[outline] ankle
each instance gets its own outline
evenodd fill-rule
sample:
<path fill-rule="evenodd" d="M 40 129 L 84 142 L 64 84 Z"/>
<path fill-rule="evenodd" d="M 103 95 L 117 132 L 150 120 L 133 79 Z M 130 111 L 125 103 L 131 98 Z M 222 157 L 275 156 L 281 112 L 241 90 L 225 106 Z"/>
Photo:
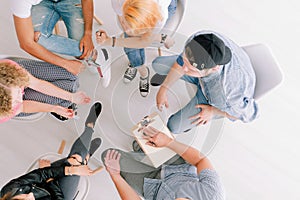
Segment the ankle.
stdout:
<path fill-rule="evenodd" d="M 92 128 L 94 128 L 94 123 L 90 122 L 91 123 L 87 123 L 86 126 Z"/>
<path fill-rule="evenodd" d="M 146 79 L 149 75 L 149 71 L 147 67 L 145 66 L 141 67 L 139 69 L 140 76 L 142 79 Z"/>

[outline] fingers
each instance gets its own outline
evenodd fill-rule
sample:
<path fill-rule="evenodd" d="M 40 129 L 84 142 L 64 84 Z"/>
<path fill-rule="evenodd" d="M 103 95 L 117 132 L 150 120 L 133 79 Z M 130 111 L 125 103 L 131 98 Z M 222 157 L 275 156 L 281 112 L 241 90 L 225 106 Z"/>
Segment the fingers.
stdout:
<path fill-rule="evenodd" d="M 156 147 L 155 143 L 148 141 L 147 143 L 146 141 L 146 145 L 147 145 L 151 146 Z"/>
<path fill-rule="evenodd" d="M 121 155 L 118 151 L 114 150 L 108 150 L 105 157 L 105 160 L 115 160 L 119 161 L 121 156 Z"/>
<path fill-rule="evenodd" d="M 165 103 L 166 108 L 169 108 L 169 104 L 167 100 Z"/>
<path fill-rule="evenodd" d="M 83 52 L 84 48 L 82 47 L 84 47 L 84 43 L 81 41 L 79 45 L 80 51 L 81 52 Z M 79 57 L 83 57 L 83 53 L 82 55 Z"/>
<path fill-rule="evenodd" d="M 147 127 L 143 129 L 143 133 L 147 136 L 152 137 L 156 135 L 159 131 L 151 126 L 147 126 Z"/>

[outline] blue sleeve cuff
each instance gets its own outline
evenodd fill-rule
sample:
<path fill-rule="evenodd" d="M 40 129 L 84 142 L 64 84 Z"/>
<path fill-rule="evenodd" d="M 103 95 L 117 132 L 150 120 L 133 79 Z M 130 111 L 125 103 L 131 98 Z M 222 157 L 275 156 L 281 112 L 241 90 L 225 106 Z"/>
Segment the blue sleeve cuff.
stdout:
<path fill-rule="evenodd" d="M 183 59 L 182 54 L 180 54 L 177 59 L 176 61 L 179 66 L 180 64 L 181 68 L 184 64 L 184 63 Z"/>

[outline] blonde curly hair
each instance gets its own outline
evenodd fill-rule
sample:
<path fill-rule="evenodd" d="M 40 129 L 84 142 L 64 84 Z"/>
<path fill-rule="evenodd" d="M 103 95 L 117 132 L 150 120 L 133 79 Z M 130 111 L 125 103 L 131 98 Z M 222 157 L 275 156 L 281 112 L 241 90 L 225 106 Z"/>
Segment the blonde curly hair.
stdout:
<path fill-rule="evenodd" d="M 0 60 L 0 113 L 0 117 L 10 116 L 8 115 L 12 114 L 12 97 L 10 88 L 13 87 L 25 87 L 29 85 L 29 78 L 28 73 L 25 69 L 21 67 L 16 63 L 10 60 L 5 59 L 7 60 Z"/>
<path fill-rule="evenodd" d="M 133 33 L 138 34 L 147 30 L 149 35 L 149 30 L 151 30 L 156 26 L 157 22 L 162 20 L 163 19 L 161 14 L 159 5 L 153 0 L 126 0 L 123 5 L 123 12 L 124 18 L 126 21 L 128 25 L 133 32 Z"/>

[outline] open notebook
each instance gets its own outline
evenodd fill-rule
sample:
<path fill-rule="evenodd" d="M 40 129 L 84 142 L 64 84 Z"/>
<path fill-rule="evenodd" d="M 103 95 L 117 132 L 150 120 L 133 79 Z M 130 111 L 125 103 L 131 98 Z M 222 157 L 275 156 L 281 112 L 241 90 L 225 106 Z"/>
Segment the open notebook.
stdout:
<path fill-rule="evenodd" d="M 143 135 L 142 131 L 140 131 L 143 126 L 147 124 L 155 128 L 169 136 L 169 137 L 174 138 L 173 134 L 170 131 L 157 113 L 153 113 L 143 119 L 136 125 L 132 128 L 132 132 L 136 140 L 146 155 L 145 159 L 142 160 L 143 163 L 150 165 L 156 168 L 158 167 L 168 160 L 173 157 L 176 153 L 169 149 L 165 147 L 157 148 L 159 147 L 153 147 L 146 144 L 147 140 L 143 139 Z"/>

